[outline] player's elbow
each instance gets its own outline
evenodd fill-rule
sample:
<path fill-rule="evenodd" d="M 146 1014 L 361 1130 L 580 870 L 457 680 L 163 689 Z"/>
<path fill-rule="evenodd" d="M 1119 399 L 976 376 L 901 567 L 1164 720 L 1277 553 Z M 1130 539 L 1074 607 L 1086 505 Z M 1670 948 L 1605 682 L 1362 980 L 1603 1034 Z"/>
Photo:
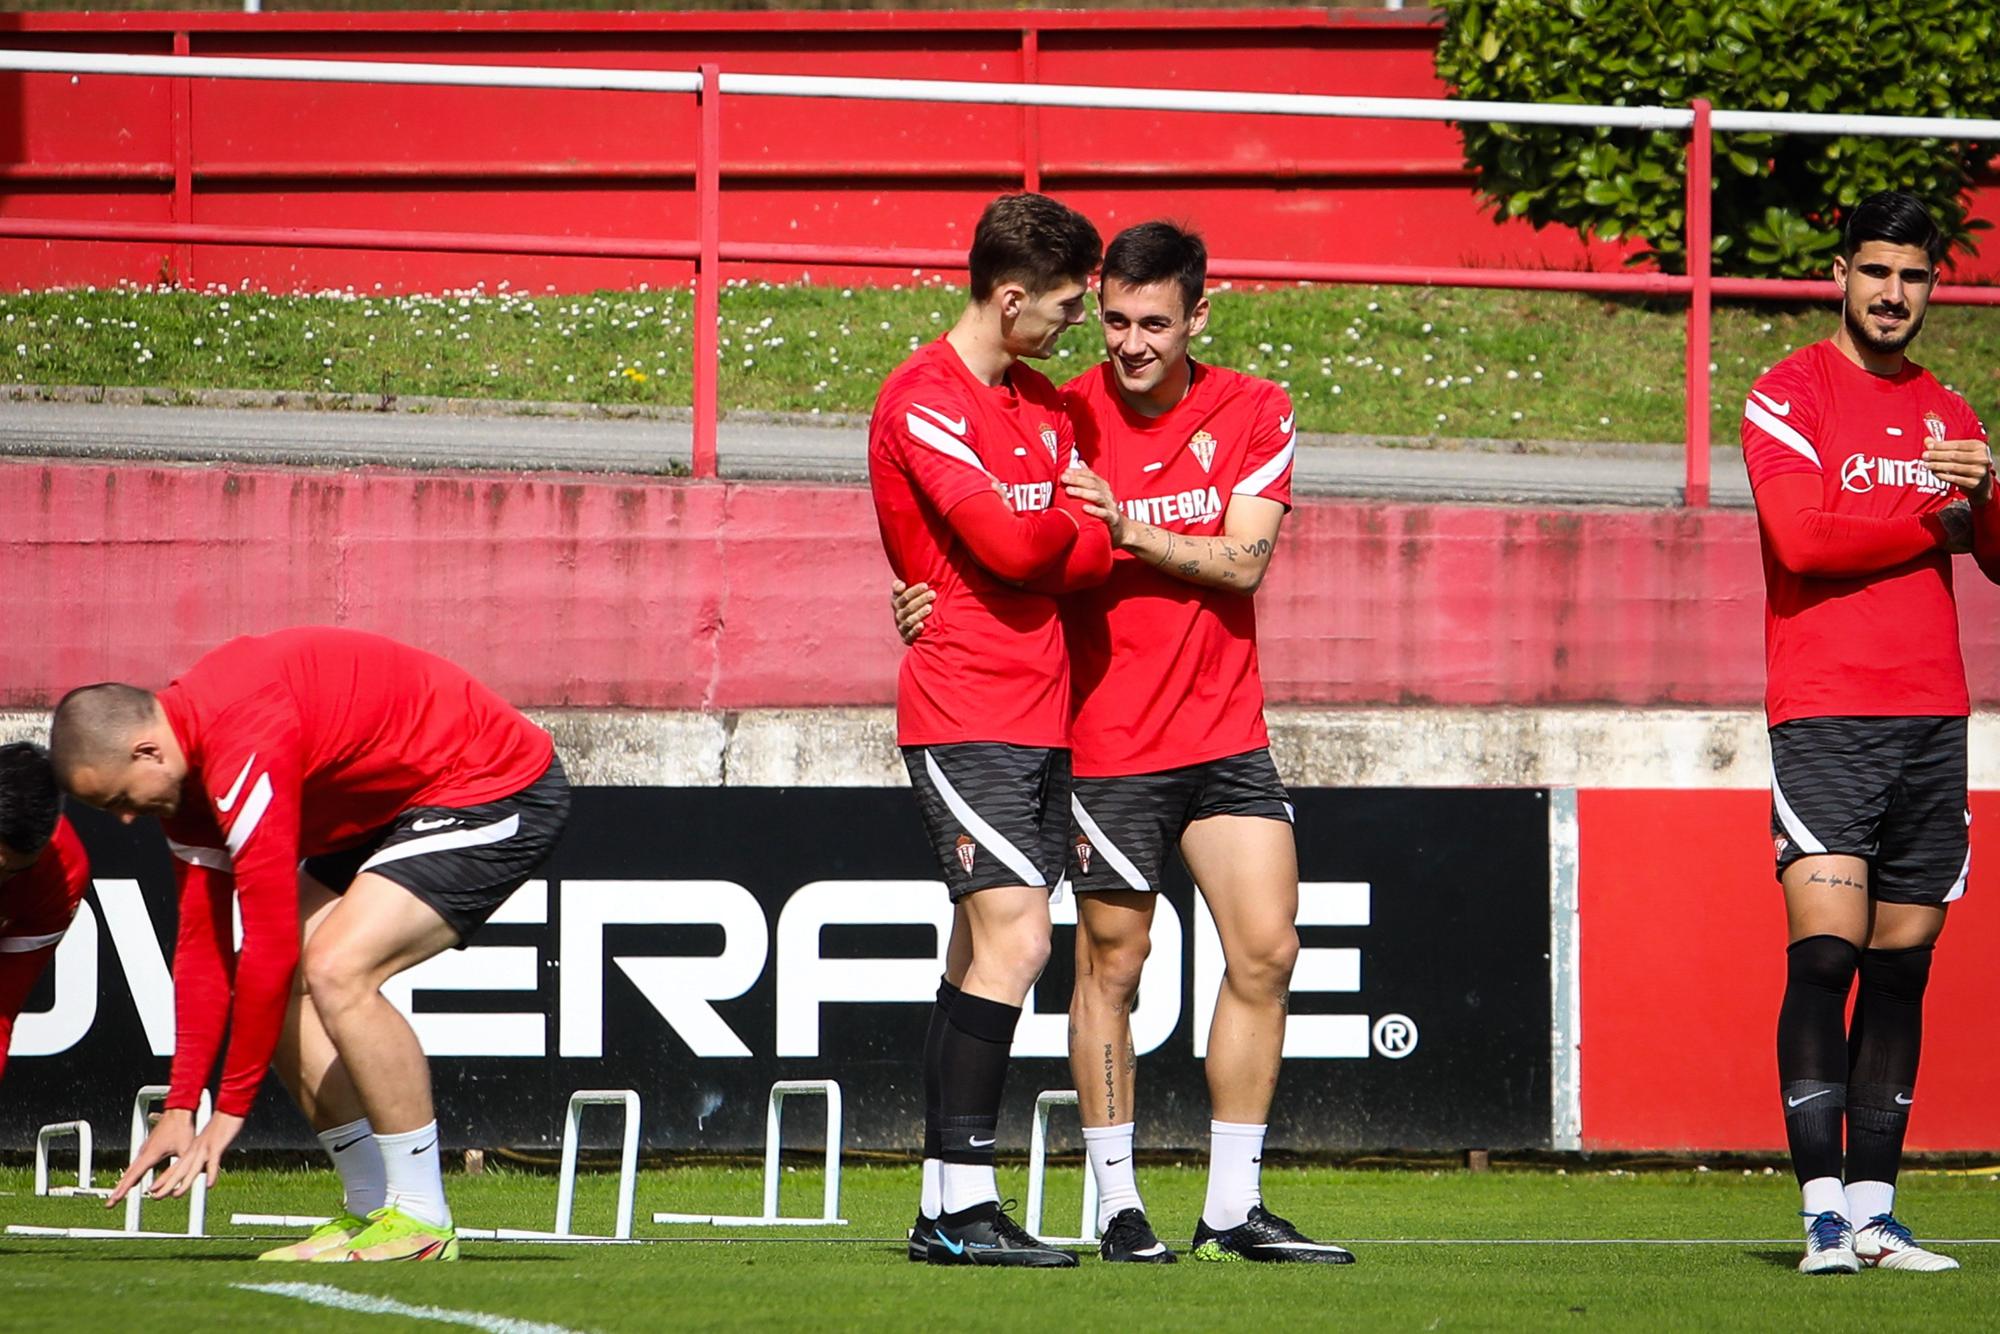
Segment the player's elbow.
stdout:
<path fill-rule="evenodd" d="M 1267 564 L 1260 563 L 1234 572 L 1237 577 L 1226 582 L 1224 587 L 1246 597 L 1256 593 L 1265 579 L 1268 568 Z"/>

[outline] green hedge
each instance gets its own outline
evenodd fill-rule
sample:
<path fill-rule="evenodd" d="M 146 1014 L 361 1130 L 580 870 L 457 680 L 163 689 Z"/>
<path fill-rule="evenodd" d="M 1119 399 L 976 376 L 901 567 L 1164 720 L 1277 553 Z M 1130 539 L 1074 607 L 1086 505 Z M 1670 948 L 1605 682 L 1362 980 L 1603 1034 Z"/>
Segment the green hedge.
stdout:
<path fill-rule="evenodd" d="M 1445 0 L 1448 21 L 1437 54 L 1437 71 L 1460 99 L 1683 107 L 1699 96 L 1727 109 L 1993 118 L 2000 109 L 2000 4 L 1980 0 Z M 1744 276 L 1799 277 L 1824 274 L 1835 244 L 1834 226 L 1845 209 L 1879 188 L 1906 189 L 1927 201 L 1957 247 L 1972 249 L 1972 231 L 1987 224 L 1966 219 L 1971 171 L 1993 154 L 1994 145 L 1928 140 L 1737 134 L 1716 137 L 1714 209 L 1715 271 Z M 1498 218 L 1525 218 L 1538 228 L 1556 223 L 1607 239 L 1634 238 L 1645 245 L 1641 258 L 1672 272 L 1685 271 L 1685 134 L 1549 127 L 1464 125 L 1465 154 Z"/>

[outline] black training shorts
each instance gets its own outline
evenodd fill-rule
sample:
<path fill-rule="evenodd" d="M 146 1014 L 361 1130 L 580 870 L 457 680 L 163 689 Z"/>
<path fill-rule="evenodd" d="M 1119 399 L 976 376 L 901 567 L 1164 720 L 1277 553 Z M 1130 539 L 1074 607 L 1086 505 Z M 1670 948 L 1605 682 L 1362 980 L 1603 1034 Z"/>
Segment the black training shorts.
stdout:
<path fill-rule="evenodd" d="M 945 885 L 954 899 L 982 889 L 1022 885 L 1054 891 L 1061 887 L 1071 774 L 1069 751 L 987 742 L 901 748 Z"/>
<path fill-rule="evenodd" d="M 1120 890 L 1158 891 L 1167 857 L 1190 823 L 1219 814 L 1261 817 L 1293 822 L 1293 806 L 1266 748 L 1156 773 L 1075 779 L 1072 804 L 1070 880 L 1077 892 Z"/>
<path fill-rule="evenodd" d="M 1880 901 L 1923 904 L 1949 903 L 1964 894 L 1970 870 L 1966 717 L 1825 717 L 1792 720 L 1770 730 L 1773 771 L 1772 831 L 1778 875 L 1799 858 L 1826 853 L 1864 858 L 1870 865 L 1869 893 Z"/>
<path fill-rule="evenodd" d="M 380 875 L 404 887 L 440 914 L 459 936 L 461 948 L 484 923 L 549 857 L 569 817 L 571 788 L 559 759 L 554 757 L 542 775 L 529 786 L 501 800 L 463 808 L 428 806 L 410 808 L 356 847 L 306 859 L 302 868 L 324 886 L 340 894 L 363 872 Z"/>

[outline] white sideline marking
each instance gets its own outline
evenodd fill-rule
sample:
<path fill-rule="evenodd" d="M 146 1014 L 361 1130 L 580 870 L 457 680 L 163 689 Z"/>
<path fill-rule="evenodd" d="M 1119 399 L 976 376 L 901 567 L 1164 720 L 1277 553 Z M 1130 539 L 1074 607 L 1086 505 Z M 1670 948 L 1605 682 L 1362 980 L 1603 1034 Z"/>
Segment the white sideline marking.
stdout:
<path fill-rule="evenodd" d="M 1798 1246 L 1803 1240 L 1798 1235 L 1779 1238 L 1512 1238 L 1365 1238 L 1343 1239 L 1340 1244 L 1348 1246 L 1408 1245 L 1413 1246 L 1748 1246 L 1761 1245 Z M 1928 1246 L 2000 1245 L 2000 1238 L 1944 1238 L 1926 1237 L 1923 1244 Z"/>
<path fill-rule="evenodd" d="M 327 1284 L 290 1282 L 262 1284 L 237 1283 L 230 1285 L 237 1289 L 296 1299 L 312 1304 L 363 1314 L 388 1315 L 471 1327 L 493 1334 L 578 1334 L 564 1326 L 476 1312 L 460 1311 L 442 1307 L 412 1305 L 391 1299 L 352 1292 Z"/>

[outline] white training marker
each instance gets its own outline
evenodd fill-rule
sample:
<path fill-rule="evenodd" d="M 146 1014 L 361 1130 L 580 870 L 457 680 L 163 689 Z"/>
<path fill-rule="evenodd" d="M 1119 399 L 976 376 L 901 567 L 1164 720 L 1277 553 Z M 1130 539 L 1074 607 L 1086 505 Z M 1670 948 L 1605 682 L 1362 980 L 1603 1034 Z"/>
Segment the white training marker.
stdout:
<path fill-rule="evenodd" d="M 290 1282 L 261 1284 L 236 1283 L 230 1286 L 239 1290 L 283 1297 L 358 1314 L 394 1316 L 409 1319 L 466 1326 L 494 1334 L 579 1334 L 565 1326 L 504 1316 L 432 1306 L 418 1306 L 387 1298 L 354 1292 L 327 1284 Z"/>

